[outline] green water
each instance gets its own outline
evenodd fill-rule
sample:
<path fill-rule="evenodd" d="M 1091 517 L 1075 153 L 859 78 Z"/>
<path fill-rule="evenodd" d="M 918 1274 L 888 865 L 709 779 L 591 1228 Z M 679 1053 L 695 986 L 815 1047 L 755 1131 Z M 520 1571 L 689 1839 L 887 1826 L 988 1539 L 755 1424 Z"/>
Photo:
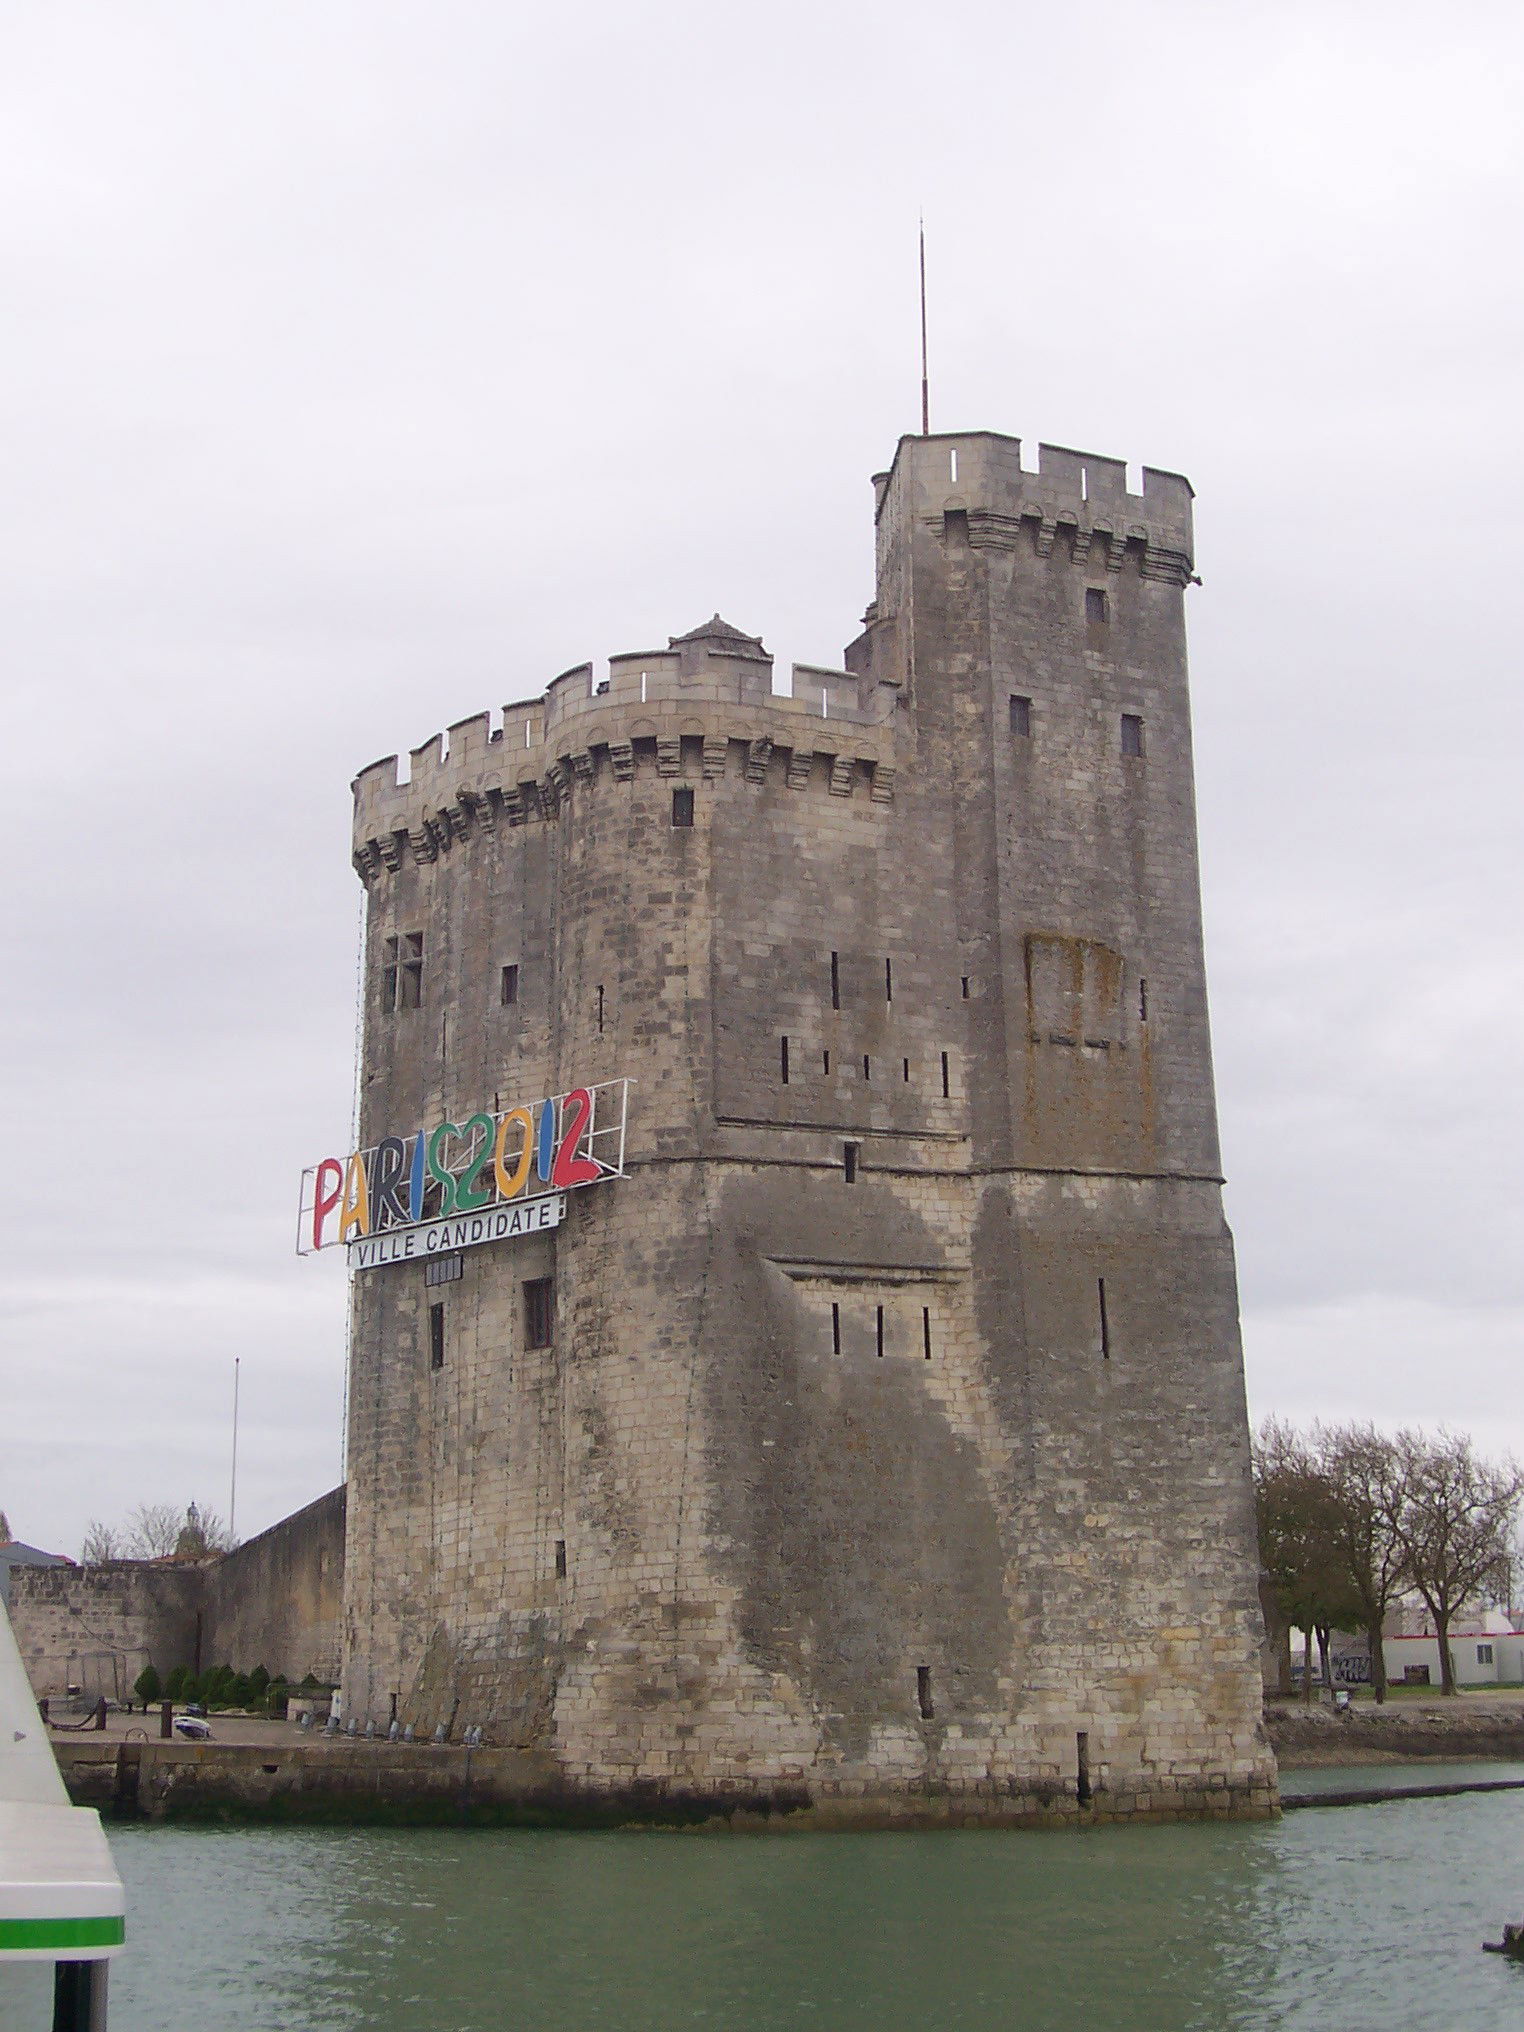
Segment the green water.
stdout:
<path fill-rule="evenodd" d="M 1255 2028 L 1388 2032 L 1419 2025 L 1441 2032 L 1524 2023 L 1524 1971 L 1478 1949 L 1524 1909 L 1524 1792 L 1300 1812 L 1274 1824 L 1057 1833 L 825 1836 L 287 1831 L 114 1827 L 113 1846 L 130 1891 L 129 1952 L 113 1969 L 111 2032 L 498 2032 L 669 2032 L 678 2027 L 953 2032 L 955 2028 L 1064 2028 L 1064 2032 L 1232 2032 Z"/>

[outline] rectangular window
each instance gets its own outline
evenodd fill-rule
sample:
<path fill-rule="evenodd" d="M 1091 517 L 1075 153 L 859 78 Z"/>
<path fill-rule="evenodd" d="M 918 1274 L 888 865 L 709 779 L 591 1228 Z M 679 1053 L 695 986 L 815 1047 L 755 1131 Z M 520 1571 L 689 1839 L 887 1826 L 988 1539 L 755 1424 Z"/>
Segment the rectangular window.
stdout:
<path fill-rule="evenodd" d="M 1085 1807 L 1091 1802 L 1092 1792 L 1089 1758 L 1089 1740 L 1087 1731 L 1079 1731 L 1076 1736 L 1077 1754 L 1077 1803 Z"/>
<path fill-rule="evenodd" d="M 829 1049 L 823 1049 L 822 1056 L 822 1066 L 823 1074 L 828 1077 L 830 1074 L 831 1066 L 830 1053 Z"/>
<path fill-rule="evenodd" d="M 525 1345 L 532 1349 L 545 1348 L 552 1345 L 554 1334 L 554 1287 L 552 1277 L 524 1281 L 523 1288 L 525 1332 Z"/>
<path fill-rule="evenodd" d="M 843 1144 L 843 1171 L 845 1184 L 856 1183 L 861 1145 L 854 1141 L 848 1141 Z"/>
<path fill-rule="evenodd" d="M 831 1308 L 832 1324 L 832 1341 L 833 1353 L 839 1357 L 841 1351 L 841 1331 L 840 1306 L 838 1302 L 832 1302 Z"/>
<path fill-rule="evenodd" d="M 941 1083 L 942 1095 L 945 1099 L 950 1097 L 950 1068 L 949 1055 L 945 1050 L 941 1055 Z"/>
<path fill-rule="evenodd" d="M 1104 589 L 1094 588 L 1087 588 L 1085 594 L 1085 610 L 1087 623 L 1103 625 L 1107 624 L 1110 618 L 1109 595 Z"/>
<path fill-rule="evenodd" d="M 1010 732 L 1013 737 L 1022 738 L 1029 738 L 1031 734 L 1031 698 L 1023 695 L 1012 695 L 1009 700 Z"/>
<path fill-rule="evenodd" d="M 917 1699 L 919 1712 L 922 1719 L 927 1720 L 934 1718 L 931 1684 L 931 1672 L 929 1667 L 923 1665 L 917 1667 Z"/>
<path fill-rule="evenodd" d="M 876 1307 L 876 1355 L 882 1359 L 885 1351 L 885 1307 L 881 1304 Z"/>
<path fill-rule="evenodd" d="M 445 1357 L 445 1306 L 437 1301 L 428 1307 L 428 1329 L 430 1366 L 433 1371 L 443 1369 Z"/>
<path fill-rule="evenodd" d="M 871 1059 L 869 1055 L 864 1055 L 862 1062 L 863 1078 L 865 1082 L 871 1082 Z"/>
<path fill-rule="evenodd" d="M 382 1009 L 386 1013 L 420 1008 L 423 967 L 424 934 L 420 931 L 388 937 L 383 946 Z"/>
<path fill-rule="evenodd" d="M 1143 737 L 1143 721 L 1140 715 L 1123 714 L 1121 720 L 1121 752 L 1125 756 L 1142 758 L 1144 752 Z"/>
<path fill-rule="evenodd" d="M 567 1573 L 567 1561 L 566 1542 L 562 1540 L 556 1540 L 554 1549 L 555 1563 L 555 1573 L 557 1578 L 565 1578 Z"/>
<path fill-rule="evenodd" d="M 789 1038 L 785 1035 L 780 1038 L 780 1061 L 781 1083 L 785 1085 L 789 1084 L 790 1078 L 790 1061 Z"/>
<path fill-rule="evenodd" d="M 932 1357 L 932 1343 L 931 1320 L 929 1307 L 923 1307 L 923 1358 L 929 1361 Z"/>
<path fill-rule="evenodd" d="M 840 1010 L 840 989 L 839 954 L 833 951 L 830 957 L 831 1004 L 833 1010 Z"/>
<path fill-rule="evenodd" d="M 892 961 L 886 956 L 884 963 L 885 991 L 886 1002 L 892 1002 L 893 996 L 892 967 Z"/>
<path fill-rule="evenodd" d="M 673 828 L 692 828 L 694 821 L 694 790 L 690 787 L 680 787 L 673 790 L 671 824 Z"/>
<path fill-rule="evenodd" d="M 908 1083 L 910 1079 L 910 1061 L 907 1059 L 902 1060 L 902 1078 L 904 1083 Z"/>
<path fill-rule="evenodd" d="M 426 1261 L 424 1268 L 425 1287 L 436 1287 L 461 1278 L 463 1274 L 463 1254 L 457 1253 L 435 1256 Z"/>
<path fill-rule="evenodd" d="M 515 963 L 502 966 L 500 981 L 500 1003 L 504 1006 L 516 1005 L 519 993 L 519 965 Z"/>
<path fill-rule="evenodd" d="M 598 1033 L 603 1034 L 605 1023 L 605 990 L 603 985 L 599 984 L 596 989 L 596 1019 Z"/>
<path fill-rule="evenodd" d="M 1111 1351 L 1107 1297 L 1105 1279 L 1100 1277 L 1097 1281 L 1101 1355 L 1103 1359 L 1110 1360 Z"/>
<path fill-rule="evenodd" d="M 1148 1002 L 1147 983 L 1146 978 L 1139 978 L 1139 1022 L 1145 1025 L 1148 1021 Z"/>
<path fill-rule="evenodd" d="M 970 999 L 970 977 L 961 977 L 961 998 L 965 1000 Z"/>
<path fill-rule="evenodd" d="M 1494 1653 L 1492 1644 L 1477 1644 L 1476 1651 L 1477 1664 L 1490 1665 L 1494 1663 Z"/>

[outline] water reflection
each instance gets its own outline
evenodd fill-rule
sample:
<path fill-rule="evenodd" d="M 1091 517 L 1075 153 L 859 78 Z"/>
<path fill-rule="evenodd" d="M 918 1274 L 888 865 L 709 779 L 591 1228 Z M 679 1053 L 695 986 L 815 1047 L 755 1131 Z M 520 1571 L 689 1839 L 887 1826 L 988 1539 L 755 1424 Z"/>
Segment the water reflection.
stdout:
<path fill-rule="evenodd" d="M 742 1837 L 646 1834 L 117 1830 L 113 1841 L 132 1899 L 132 1949 L 113 1977 L 113 2032 L 201 2031 L 488 2032 L 524 2027 L 539 2032 L 656 2032 L 687 2025 L 748 2032 L 800 2027 L 1043 2032 L 1243 2032 L 1262 2027 L 1381 2032 L 1422 2018 L 1448 2032 L 1499 2022 L 1524 2008 L 1521 1972 L 1477 1951 L 1481 1938 L 1524 1910 L 1518 1855 L 1524 1795 L 1500 1795 L 1303 1813 L 1274 1826 L 1164 1828 L 1057 1834 Z"/>

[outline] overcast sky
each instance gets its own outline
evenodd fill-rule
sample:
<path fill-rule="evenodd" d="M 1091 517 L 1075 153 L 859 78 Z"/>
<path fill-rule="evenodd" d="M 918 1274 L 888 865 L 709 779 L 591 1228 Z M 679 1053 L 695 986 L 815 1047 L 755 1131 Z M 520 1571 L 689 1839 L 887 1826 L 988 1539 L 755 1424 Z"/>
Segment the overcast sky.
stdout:
<path fill-rule="evenodd" d="M 252 9 L 79 0 L 0 10 L 0 602 L 9 741 L 1 1503 L 21 1537 L 75 1553 L 88 1518 L 193 1496 L 227 1511 L 233 1357 L 243 1357 L 238 1528 L 250 1535 L 340 1476 L 344 1267 L 292 1254 L 297 1174 L 348 1137 L 360 889 L 349 867 L 349 780 L 358 767 L 590 659 L 664 640 L 719 609 L 788 660 L 836 661 L 871 593 L 871 475 L 917 418 L 915 214 L 929 224 L 934 428 L 987 428 L 1185 471 L 1197 487 L 1199 588 L 1189 595 L 1208 945 L 1224 1137 L 1254 1411 L 1452 1423 L 1524 1452 L 1518 1364 L 1520 264 L 1524 17 L 1516 5 L 920 4 L 533 8 L 501 0 L 303 0 Z"/>

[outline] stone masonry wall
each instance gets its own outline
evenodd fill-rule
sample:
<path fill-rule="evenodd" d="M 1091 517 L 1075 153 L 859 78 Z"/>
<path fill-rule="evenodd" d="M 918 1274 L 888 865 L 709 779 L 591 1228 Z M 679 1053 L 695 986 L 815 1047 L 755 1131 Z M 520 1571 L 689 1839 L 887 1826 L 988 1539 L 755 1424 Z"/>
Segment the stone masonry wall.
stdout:
<path fill-rule="evenodd" d="M 59 1695 L 73 1683 L 89 1698 L 126 1699 L 143 1668 L 151 1662 L 163 1677 L 180 1664 L 201 1671 L 219 1663 L 248 1672 L 259 1664 L 298 1680 L 310 1671 L 327 1682 L 337 1677 L 344 1548 L 345 1490 L 340 1487 L 221 1558 L 198 1564 L 117 1561 L 82 1567 L 16 1567 L 12 1575 L 11 1620 L 31 1684 L 38 1696 Z"/>

